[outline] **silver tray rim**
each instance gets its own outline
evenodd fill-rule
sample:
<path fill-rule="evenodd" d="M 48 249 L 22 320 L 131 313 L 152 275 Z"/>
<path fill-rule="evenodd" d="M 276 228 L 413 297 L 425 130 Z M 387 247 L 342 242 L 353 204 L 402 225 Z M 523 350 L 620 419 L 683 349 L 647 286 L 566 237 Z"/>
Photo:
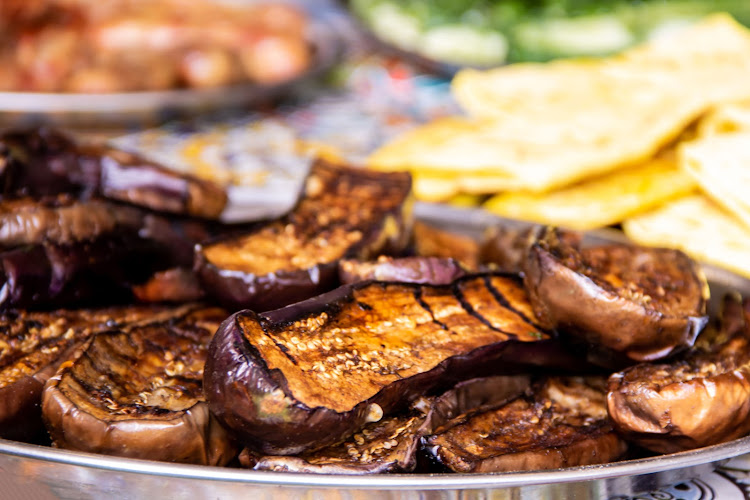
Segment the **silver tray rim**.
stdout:
<path fill-rule="evenodd" d="M 181 88 L 161 90 L 105 93 L 73 93 L 0 91 L 0 121 L 14 123 L 36 122 L 42 120 L 46 123 L 111 125 L 144 122 L 160 122 L 164 119 L 191 115 L 199 112 L 216 111 L 239 105 L 251 105 L 292 92 L 295 87 L 323 75 L 341 60 L 346 50 L 342 41 L 328 18 L 311 16 L 306 36 L 314 51 L 311 66 L 303 73 L 289 80 L 273 84 L 245 82 L 210 88 Z"/>
<path fill-rule="evenodd" d="M 595 465 L 549 470 L 495 473 L 386 474 L 361 476 L 338 474 L 319 474 L 257 471 L 235 468 L 189 465 L 119 457 L 72 451 L 0 439 L 0 456 L 42 461 L 47 463 L 126 473 L 194 480 L 252 485 L 309 488 L 335 488 L 351 490 L 464 490 L 512 488 L 576 482 L 591 482 L 616 478 L 654 474 L 720 463 L 750 452 L 750 435 L 731 441 L 688 451 Z M 416 219 L 428 222 L 439 222 L 476 231 L 490 224 L 507 224 L 513 226 L 525 226 L 529 223 L 507 220 L 480 209 L 464 209 L 435 204 L 415 203 Z M 702 265 L 709 280 L 750 294 L 750 281 L 731 272 L 708 265 Z M 616 231 L 603 230 L 586 233 L 591 239 L 601 242 L 624 241 L 624 235 Z"/>

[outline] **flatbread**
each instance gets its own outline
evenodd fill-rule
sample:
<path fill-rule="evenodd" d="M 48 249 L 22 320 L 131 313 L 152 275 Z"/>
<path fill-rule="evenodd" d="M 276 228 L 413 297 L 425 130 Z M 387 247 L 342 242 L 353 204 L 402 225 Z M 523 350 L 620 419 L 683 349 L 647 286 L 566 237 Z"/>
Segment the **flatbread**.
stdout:
<path fill-rule="evenodd" d="M 677 248 L 685 252 L 697 260 L 722 267 L 742 276 L 750 278 L 750 234 L 750 230 L 706 196 L 702 195 L 693 195 L 667 203 L 657 210 L 626 220 L 622 224 L 625 234 L 634 241 L 642 245 Z"/>
<path fill-rule="evenodd" d="M 750 130 L 711 135 L 682 144 L 679 149 L 680 164 L 684 171 L 695 178 L 703 191 L 716 202 L 733 214 L 750 230 L 750 199 L 747 194 L 750 189 Z"/>
<path fill-rule="evenodd" d="M 512 192 L 502 193 L 491 198 L 484 204 L 484 208 L 503 217 L 582 230 L 594 229 L 618 223 L 624 219 L 652 209 L 672 199 L 685 196 L 696 190 L 697 183 L 678 167 L 674 154 L 664 154 L 637 167 L 621 170 L 555 191 L 544 194 L 524 192 Z"/>
<path fill-rule="evenodd" d="M 367 161 L 371 167 L 386 170 L 409 170 L 433 177 L 445 176 L 483 178 L 497 190 L 518 190 L 545 192 L 618 169 L 643 163 L 673 141 L 700 116 L 722 100 L 750 99 L 750 33 L 727 16 L 718 15 L 665 39 L 646 44 L 622 55 L 600 60 L 572 60 L 512 65 L 488 71 L 462 70 L 453 81 L 454 95 L 470 116 L 440 119 L 410 132 L 377 150 Z"/>

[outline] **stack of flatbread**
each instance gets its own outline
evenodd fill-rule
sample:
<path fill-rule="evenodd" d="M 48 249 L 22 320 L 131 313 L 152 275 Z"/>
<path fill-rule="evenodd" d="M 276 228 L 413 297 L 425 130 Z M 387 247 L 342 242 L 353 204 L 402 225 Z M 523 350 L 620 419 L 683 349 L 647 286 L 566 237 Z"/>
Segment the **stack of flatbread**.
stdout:
<path fill-rule="evenodd" d="M 750 202 L 744 200 L 745 187 L 750 192 L 750 32 L 726 15 L 719 14 L 610 58 L 591 60 L 570 60 L 512 65 L 487 71 L 463 70 L 455 77 L 451 88 L 466 115 L 440 119 L 412 131 L 379 149 L 368 160 L 369 166 L 384 170 L 410 170 L 414 175 L 416 197 L 426 201 L 446 201 L 459 194 L 483 195 L 485 208 L 506 217 L 579 229 L 590 229 L 620 223 L 631 238 L 646 244 L 679 247 L 699 258 L 750 276 Z"/>

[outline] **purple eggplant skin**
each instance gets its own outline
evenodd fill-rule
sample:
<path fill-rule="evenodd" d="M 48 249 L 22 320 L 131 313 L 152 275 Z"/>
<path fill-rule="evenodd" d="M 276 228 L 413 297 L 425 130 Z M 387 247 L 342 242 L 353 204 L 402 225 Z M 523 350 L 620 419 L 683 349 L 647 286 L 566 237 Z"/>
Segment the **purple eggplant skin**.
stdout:
<path fill-rule="evenodd" d="M 39 199 L 27 198 L 0 200 L 0 248 L 9 248 L 46 242 L 65 245 L 94 239 L 99 236 L 126 227 L 138 229 L 144 225 L 144 212 L 136 208 L 112 203 L 101 200 L 79 201 L 67 194 Z"/>
<path fill-rule="evenodd" d="M 0 253 L 0 308 L 50 308 L 77 305 L 92 305 L 120 302 L 130 297 L 130 285 L 145 279 L 153 272 L 164 267 L 167 259 L 153 243 L 141 238 L 135 233 L 119 232 L 89 241 L 68 245 L 43 244 L 20 247 Z"/>
<path fill-rule="evenodd" d="M 24 441 L 37 441 L 46 434 L 42 420 L 40 404 L 44 385 L 49 378 L 55 374 L 60 364 L 73 357 L 76 349 L 96 332 L 121 326 L 145 322 L 162 321 L 185 314 L 197 306 L 190 305 L 172 308 L 137 306 L 116 307 L 94 310 L 58 310 L 50 312 L 28 312 L 12 310 L 0 313 L 0 391 L 0 438 Z"/>
<path fill-rule="evenodd" d="M 437 398 L 420 398 L 407 412 L 372 423 L 346 441 L 318 451 L 294 457 L 282 456 L 260 456 L 246 448 L 240 455 L 241 465 L 256 470 L 264 470 L 326 474 L 346 474 L 357 475 L 412 472 L 416 466 L 418 450 L 421 438 L 432 433 L 436 429 L 446 424 L 453 418 L 498 406 L 522 394 L 532 384 L 528 375 L 513 375 L 481 378 L 462 382 Z"/>
<path fill-rule="evenodd" d="M 500 373 L 518 373 L 532 365 L 550 361 L 552 367 L 582 367 L 581 362 L 561 349 L 557 340 L 536 332 L 534 326 L 526 326 L 526 334 L 533 342 L 510 338 L 501 342 L 494 342 L 445 358 L 432 368 L 398 380 L 383 387 L 373 396 L 341 411 L 322 406 L 309 407 L 293 396 L 287 385 L 286 378 L 277 370 L 270 370 L 257 348 L 250 343 L 243 332 L 245 325 L 262 325 L 270 331 L 322 312 L 332 316 L 353 297 L 354 290 L 372 285 L 420 288 L 413 284 L 381 284 L 377 282 L 365 282 L 341 287 L 315 298 L 260 315 L 248 310 L 238 312 L 231 316 L 221 325 L 210 346 L 204 374 L 204 391 L 212 413 L 248 447 L 266 455 L 290 455 L 321 448 L 345 439 L 369 422 L 403 408 L 425 394 L 452 386 L 463 380 Z"/>
<path fill-rule="evenodd" d="M 413 257 L 393 258 L 381 256 L 378 260 L 365 262 L 349 259 L 340 260 L 338 269 L 339 279 L 343 285 L 365 280 L 392 281 L 438 285 L 450 284 L 456 279 L 468 273 L 457 260 L 451 258 L 425 257 L 417 256 Z"/>
<path fill-rule="evenodd" d="M 259 275 L 238 271 L 222 269 L 208 262 L 199 245 L 196 250 L 194 268 L 197 272 L 204 290 L 219 303 L 233 309 L 250 308 L 257 311 L 269 311 L 325 293 L 338 285 L 338 262 L 333 262 L 320 264 L 308 269 L 288 271 L 280 271 Z"/>
<path fill-rule="evenodd" d="M 248 308 L 258 312 L 272 310 L 324 293 L 338 286 L 338 259 L 345 258 L 368 260 L 383 254 L 400 255 L 405 252 L 411 240 L 413 223 L 411 177 L 405 173 L 383 173 L 332 164 L 319 159 L 312 167 L 302 195 L 294 209 L 284 217 L 258 226 L 250 232 L 196 246 L 194 266 L 207 293 L 224 306 L 236 310 Z M 289 253 L 289 245 L 299 245 L 303 249 L 296 254 Z M 254 269 L 257 261 L 269 261 L 268 268 Z M 301 259 L 312 261 L 304 265 L 294 262 Z M 322 259 L 323 252 L 335 254 Z M 228 263 L 225 255 L 233 256 Z M 346 243 L 338 248 L 339 241 Z M 280 256 L 281 251 L 290 255 Z"/>
<path fill-rule="evenodd" d="M 218 324 L 226 316 L 226 312 L 217 308 L 198 308 L 181 318 L 97 333 L 81 346 L 74 360 L 61 366 L 57 373 L 47 381 L 42 397 L 42 413 L 54 445 L 60 448 L 126 457 L 205 465 L 225 465 L 235 457 L 237 449 L 232 438 L 210 413 L 203 399 L 201 386 L 206 347 Z"/>
<path fill-rule="evenodd" d="M 101 145 L 79 145 L 74 140 L 57 130 L 46 128 L 7 131 L 0 136 L 0 184 L 3 194 L 7 197 L 31 196 L 36 197 L 66 193 L 84 198 L 99 196 L 136 205 L 156 211 L 213 219 L 220 215 L 226 205 L 227 197 L 225 190 L 211 182 L 171 170 L 157 163 L 134 154 Z"/>

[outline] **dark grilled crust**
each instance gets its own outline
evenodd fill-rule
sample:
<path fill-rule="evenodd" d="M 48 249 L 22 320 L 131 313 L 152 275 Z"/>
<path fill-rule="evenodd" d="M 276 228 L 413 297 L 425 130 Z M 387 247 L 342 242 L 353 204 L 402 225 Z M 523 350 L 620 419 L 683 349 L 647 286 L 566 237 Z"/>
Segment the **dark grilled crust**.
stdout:
<path fill-rule="evenodd" d="M 391 472 L 408 472 L 414 469 L 416 462 L 416 452 L 419 441 L 419 430 L 425 420 L 426 415 L 418 411 L 412 411 L 407 414 L 385 418 L 379 422 L 370 424 L 343 443 L 295 457 L 273 456 L 258 457 L 250 450 L 243 451 L 245 466 L 257 470 L 335 474 L 377 474 Z"/>
<path fill-rule="evenodd" d="M 657 360 L 690 347 L 707 322 L 706 309 L 708 290 L 705 279 L 697 264 L 679 251 L 618 245 L 578 250 L 560 241 L 554 230 L 550 230 L 530 248 L 524 269 L 525 281 L 535 312 L 543 323 L 563 330 L 573 337 L 626 358 L 631 362 Z"/>
<path fill-rule="evenodd" d="M 195 266 L 206 290 L 222 303 L 235 308 L 249 308 L 258 312 L 270 310 L 314 296 L 334 288 L 338 284 L 337 263 L 340 258 L 370 259 L 380 254 L 402 253 L 410 241 L 412 221 L 411 206 L 411 181 L 408 174 L 372 172 L 364 169 L 345 167 L 318 161 L 312 167 L 303 195 L 293 211 L 285 217 L 257 228 L 252 232 L 197 247 Z M 259 258 L 264 260 L 264 265 L 258 265 Z"/>
<path fill-rule="evenodd" d="M 207 344 L 226 312 L 215 309 L 198 309 L 182 318 L 133 328 L 128 331 L 114 331 L 101 333 L 89 340 L 75 361 L 64 366 L 46 385 L 43 398 L 43 414 L 54 445 L 63 448 L 137 458 L 211 465 L 225 465 L 234 455 L 234 446 L 224 430 L 210 415 L 203 399 L 202 385 L 203 369 Z"/>
<path fill-rule="evenodd" d="M 583 382 L 573 379 L 550 379 L 529 395 L 519 398 L 497 409 L 481 413 L 425 439 L 425 446 L 443 465 L 457 472 L 496 472 L 546 469 L 603 463 L 618 459 L 626 450 L 625 444 L 614 432 L 604 410 L 604 390 L 600 387 L 593 391 Z M 566 396 L 561 399 L 547 390 L 552 383 Z"/>
<path fill-rule="evenodd" d="M 59 365 L 72 356 L 76 348 L 97 332 L 128 325 L 157 320 L 186 313 L 190 306 L 173 309 L 143 307 L 110 308 L 95 310 L 59 310 L 51 313 L 41 312 L 7 311 L 0 316 L 0 437 L 27 440 L 42 427 L 40 404 L 43 386 L 56 371 Z"/>
<path fill-rule="evenodd" d="M 511 371 L 533 362 L 551 341 L 546 333 L 522 317 L 530 307 L 523 297 L 514 295 L 524 290 L 514 278 L 493 275 L 465 277 L 446 287 L 393 283 L 368 282 L 341 288 L 323 296 L 260 316 L 247 311 L 235 314 L 223 324 L 212 343 L 206 367 L 205 382 L 206 397 L 218 418 L 250 447 L 264 454 L 287 455 L 320 448 L 340 441 L 363 427 L 374 411 L 388 415 L 427 392 L 490 372 Z M 489 285 L 506 298 L 511 306 L 499 304 Z M 470 299 L 480 294 L 486 302 L 471 307 Z"/>

